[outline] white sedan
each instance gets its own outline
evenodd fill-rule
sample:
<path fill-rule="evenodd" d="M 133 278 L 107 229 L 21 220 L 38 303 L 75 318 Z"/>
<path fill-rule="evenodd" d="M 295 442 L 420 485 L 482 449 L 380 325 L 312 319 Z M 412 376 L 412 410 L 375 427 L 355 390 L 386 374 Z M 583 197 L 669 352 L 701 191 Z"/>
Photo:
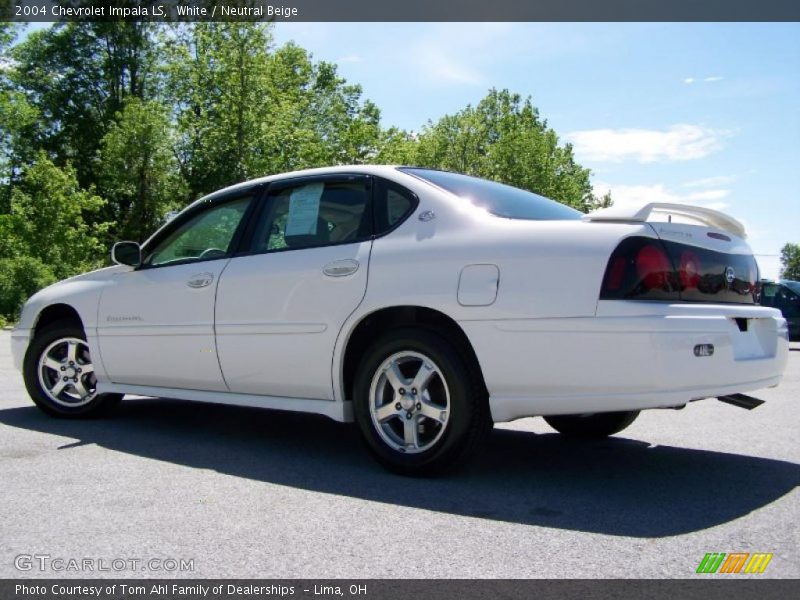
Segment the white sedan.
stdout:
<path fill-rule="evenodd" d="M 587 215 L 527 191 L 459 174 L 419 168 L 380 166 L 354 166 L 310 170 L 268 177 L 230 187 L 194 202 L 141 245 L 121 241 L 111 250 L 115 266 L 68 279 L 40 291 L 27 302 L 12 338 L 13 352 L 33 401 L 49 415 L 80 418 L 104 412 L 130 394 L 319 413 L 340 421 L 356 421 L 372 453 L 388 468 L 407 474 L 430 474 L 461 462 L 476 449 L 494 422 L 539 415 L 563 435 L 606 436 L 623 430 L 642 409 L 679 407 L 709 397 L 749 403 L 743 392 L 778 385 L 788 357 L 788 326 L 777 310 L 757 305 L 759 273 L 740 222 L 719 212 L 691 206 L 650 204 L 639 209 L 610 208 Z"/>

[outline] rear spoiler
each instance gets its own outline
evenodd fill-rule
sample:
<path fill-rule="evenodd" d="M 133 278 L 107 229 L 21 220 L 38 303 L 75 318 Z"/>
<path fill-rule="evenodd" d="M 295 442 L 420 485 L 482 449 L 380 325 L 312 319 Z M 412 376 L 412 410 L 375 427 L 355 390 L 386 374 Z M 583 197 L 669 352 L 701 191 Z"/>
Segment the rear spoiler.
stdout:
<path fill-rule="evenodd" d="M 658 202 L 653 202 L 640 207 L 611 207 L 594 211 L 583 216 L 583 221 L 647 222 L 652 213 L 678 217 L 707 226 L 723 230 L 744 239 L 746 235 L 744 225 L 737 220 L 721 212 L 712 209 L 690 205 Z"/>

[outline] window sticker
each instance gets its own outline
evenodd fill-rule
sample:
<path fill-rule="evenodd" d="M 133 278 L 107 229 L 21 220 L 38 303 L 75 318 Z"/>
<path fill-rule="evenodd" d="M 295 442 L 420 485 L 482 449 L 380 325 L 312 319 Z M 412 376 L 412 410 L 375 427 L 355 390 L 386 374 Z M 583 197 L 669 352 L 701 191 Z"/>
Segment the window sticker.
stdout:
<path fill-rule="evenodd" d="M 324 188 L 324 183 L 314 183 L 296 189 L 291 192 L 289 204 L 289 209 L 284 236 L 309 235 L 317 234 L 320 201 Z"/>

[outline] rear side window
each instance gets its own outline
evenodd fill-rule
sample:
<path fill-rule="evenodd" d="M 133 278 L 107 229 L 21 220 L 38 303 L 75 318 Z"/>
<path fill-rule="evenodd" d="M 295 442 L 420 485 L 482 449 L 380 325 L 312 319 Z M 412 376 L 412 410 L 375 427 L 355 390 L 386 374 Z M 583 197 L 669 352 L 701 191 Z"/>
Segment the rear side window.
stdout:
<path fill-rule="evenodd" d="M 375 213 L 376 234 L 380 235 L 398 226 L 417 206 L 418 200 L 415 194 L 409 190 L 393 182 L 376 177 L 375 184 L 374 209 Z"/>
<path fill-rule="evenodd" d="M 761 304 L 779 309 L 785 318 L 794 318 L 800 316 L 800 296 L 785 281 L 779 284 L 771 283 L 767 283 L 762 286 L 761 300 Z"/>
<path fill-rule="evenodd" d="M 401 167 L 400 170 L 424 180 L 482 208 L 496 216 L 505 218 L 529 220 L 580 220 L 583 214 L 565 205 L 525 190 L 488 180 L 450 172 L 419 168 Z"/>
<path fill-rule="evenodd" d="M 372 226 L 369 208 L 370 189 L 366 177 L 353 180 L 337 181 L 311 181 L 270 191 L 261 221 L 256 227 L 251 250 L 255 252 L 274 251 L 315 247 L 363 241 L 372 235 Z"/>

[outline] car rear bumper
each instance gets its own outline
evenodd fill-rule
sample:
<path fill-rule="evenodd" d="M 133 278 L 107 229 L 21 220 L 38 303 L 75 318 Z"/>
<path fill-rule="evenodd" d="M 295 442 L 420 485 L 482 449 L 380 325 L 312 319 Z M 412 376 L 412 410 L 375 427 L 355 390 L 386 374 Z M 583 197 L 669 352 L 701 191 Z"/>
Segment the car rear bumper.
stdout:
<path fill-rule="evenodd" d="M 694 400 L 775 386 L 780 382 L 788 357 L 788 333 L 785 321 L 776 310 L 758 306 L 730 305 L 702 305 L 609 301 L 600 303 L 597 316 L 584 318 L 466 321 L 460 323 L 474 345 L 489 392 L 493 418 L 497 423 L 527 416 L 597 412 L 679 406 Z M 695 346 L 711 344 L 714 348 L 712 356 L 695 356 Z"/>

